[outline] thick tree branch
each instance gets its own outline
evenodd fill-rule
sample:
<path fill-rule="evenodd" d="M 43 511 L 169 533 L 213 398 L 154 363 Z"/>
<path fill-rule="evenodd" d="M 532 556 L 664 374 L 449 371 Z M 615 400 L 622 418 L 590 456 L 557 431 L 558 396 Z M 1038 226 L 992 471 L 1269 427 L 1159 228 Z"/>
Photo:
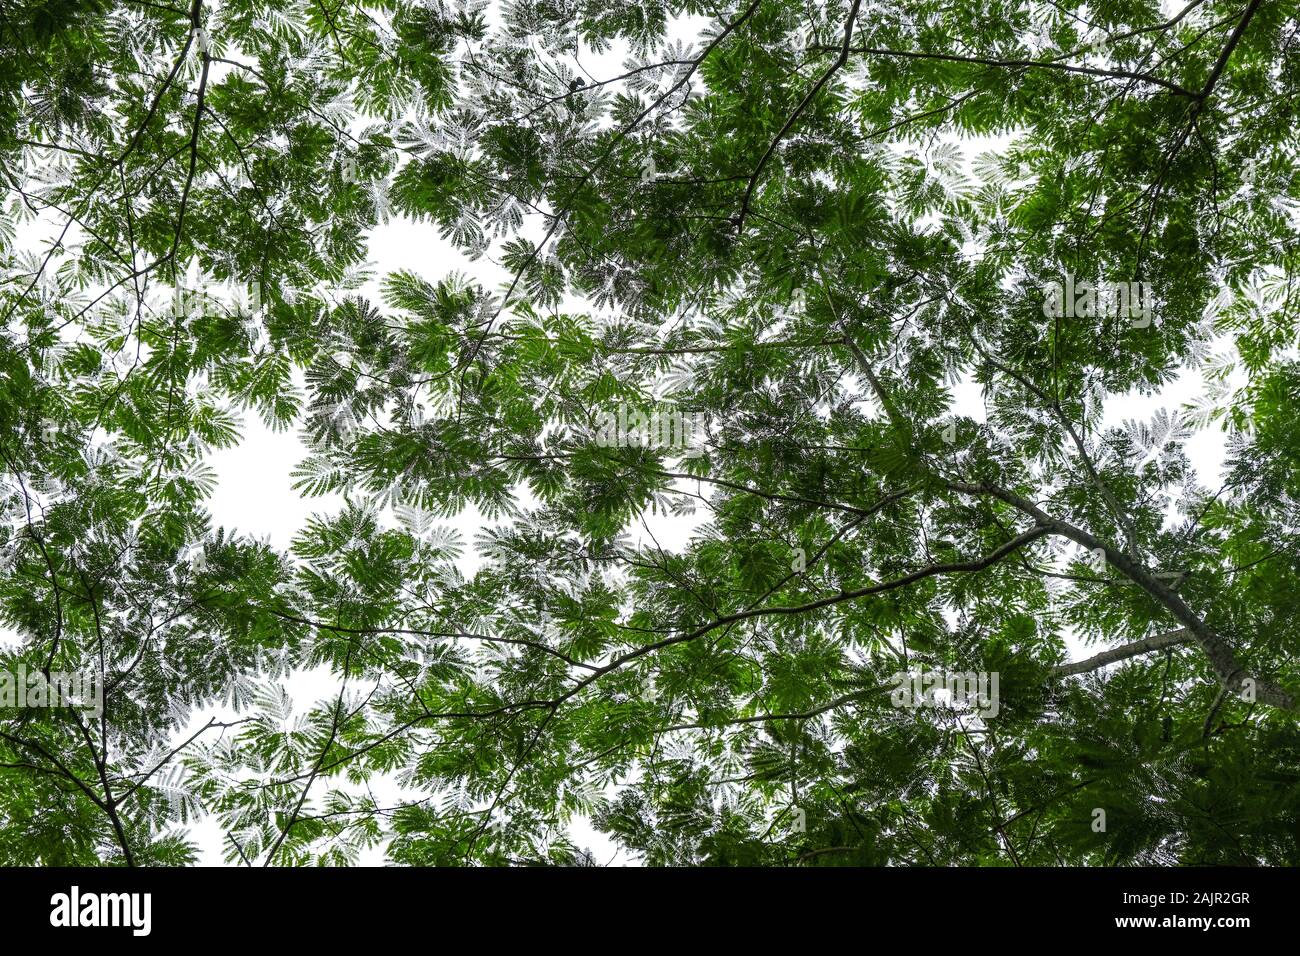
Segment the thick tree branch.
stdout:
<path fill-rule="evenodd" d="M 1181 598 L 1150 571 L 1124 553 L 1084 530 L 1049 515 L 1036 505 L 1011 491 L 987 483 L 975 484 L 949 480 L 948 487 L 960 493 L 996 497 L 1037 521 L 1053 533 L 1071 540 L 1089 550 L 1102 552 L 1109 563 L 1145 590 L 1189 630 L 1206 655 L 1214 672 L 1222 684 L 1232 692 L 1241 692 L 1252 686 L 1255 700 L 1285 710 L 1297 710 L 1296 700 L 1290 692 L 1272 682 L 1248 675 L 1226 640 L 1212 629 Z"/>
<path fill-rule="evenodd" d="M 1154 651 L 1194 642 L 1194 637 L 1187 628 L 1180 628 L 1135 641 L 1107 650 L 1082 661 L 1060 665 L 1053 669 L 1053 676 L 1066 677 L 1091 672 L 1113 663 Z"/>

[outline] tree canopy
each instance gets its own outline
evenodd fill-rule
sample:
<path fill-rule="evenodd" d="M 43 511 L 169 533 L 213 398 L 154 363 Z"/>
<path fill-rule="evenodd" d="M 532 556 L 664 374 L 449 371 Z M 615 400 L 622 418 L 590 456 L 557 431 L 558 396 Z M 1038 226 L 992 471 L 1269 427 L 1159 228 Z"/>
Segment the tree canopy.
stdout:
<path fill-rule="evenodd" d="M 0 861 L 11 864 L 184 864 L 196 861 L 195 821 L 216 820 L 231 864 L 346 864 L 377 848 L 393 864 L 582 864 L 592 858 L 569 834 L 578 816 L 649 865 L 1293 864 L 1300 861 L 1300 471 L 1298 339 L 1300 5 L 1294 0 L 943 0 L 509 0 L 275 0 L 8 0 L 0 5 L 0 622 L 17 637 L 0 648 L 6 672 L 100 674 L 103 708 L 0 708 Z M 253 417 L 309 448 L 294 478 L 304 496 L 338 495 L 282 550 L 213 522 L 211 453 L 235 445 Z M 395 217 L 424 223 L 504 282 L 451 270 L 367 272 L 368 237 Z M 900 705 L 899 674 L 994 675 L 996 708 Z M 299 714 L 282 689 L 285 676 L 312 667 L 331 673 L 335 692 Z M 694 424 L 692 446 L 640 434 L 653 409 Z M 1149 421 L 1127 415 L 1125 402 L 1194 387 Z M 1226 442 L 1223 471 L 1196 467 L 1188 443 Z M 485 524 L 471 541 L 448 525 L 472 506 Z M 692 524 L 685 546 L 659 547 L 656 528 Z"/>

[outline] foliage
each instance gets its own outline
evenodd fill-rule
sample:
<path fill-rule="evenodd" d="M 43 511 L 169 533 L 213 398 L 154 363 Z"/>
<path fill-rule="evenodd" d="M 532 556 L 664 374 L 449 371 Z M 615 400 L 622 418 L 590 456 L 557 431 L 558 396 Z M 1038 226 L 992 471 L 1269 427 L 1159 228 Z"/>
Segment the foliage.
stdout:
<path fill-rule="evenodd" d="M 185 864 L 196 860 L 195 821 L 216 819 L 231 863 L 343 864 L 377 847 L 395 864 L 586 864 L 568 826 L 580 815 L 648 864 L 793 865 L 1293 864 L 1299 861 L 1300 443 L 1296 312 L 1300 5 L 1293 0 L 1055 3 L 1020 0 L 844 0 L 423 2 L 10 0 L 0 5 L 0 315 L 0 620 L 20 638 L 3 649 L 3 668 L 104 674 L 103 714 L 49 708 L 0 711 L 0 859 L 13 864 Z M 304 495 L 342 497 L 303 527 L 287 553 L 212 525 L 210 453 L 236 444 L 250 414 L 310 445 L 294 479 Z M 468 257 L 505 270 L 504 285 L 436 270 L 368 277 L 366 237 L 393 216 L 429 223 Z M 894 706 L 891 675 L 909 670 L 997 673 L 998 714 Z M 596 441 L 602 416 L 666 404 L 705 423 L 701 449 Z M 1044 286 L 1069 276 L 1151 289 L 1154 314 L 1045 315 Z M 1136 420 L 1122 403 L 1178 383 L 1204 383 L 1187 407 Z M 300 713 L 282 690 L 285 676 L 313 667 L 333 675 L 336 692 Z M 1188 448 L 1227 432 L 1226 482 L 1194 469 Z M 476 571 L 447 521 L 472 507 L 483 517 Z M 683 549 L 660 549 L 651 530 L 693 519 L 699 526 Z M 1068 635 L 1112 654 L 1067 669 Z M 592 59 L 626 64 L 596 79 Z"/>

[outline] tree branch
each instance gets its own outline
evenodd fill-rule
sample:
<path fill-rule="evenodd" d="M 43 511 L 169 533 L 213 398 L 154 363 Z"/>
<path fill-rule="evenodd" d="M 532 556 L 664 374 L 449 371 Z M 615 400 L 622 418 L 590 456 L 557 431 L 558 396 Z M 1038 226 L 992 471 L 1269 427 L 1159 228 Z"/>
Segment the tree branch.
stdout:
<path fill-rule="evenodd" d="M 1187 628 L 1180 628 L 1172 631 L 1165 632 L 1109 649 L 1082 661 L 1059 665 L 1052 670 L 1053 676 L 1066 677 L 1094 671 L 1110 664 L 1161 649 L 1192 643 L 1195 638 Z"/>

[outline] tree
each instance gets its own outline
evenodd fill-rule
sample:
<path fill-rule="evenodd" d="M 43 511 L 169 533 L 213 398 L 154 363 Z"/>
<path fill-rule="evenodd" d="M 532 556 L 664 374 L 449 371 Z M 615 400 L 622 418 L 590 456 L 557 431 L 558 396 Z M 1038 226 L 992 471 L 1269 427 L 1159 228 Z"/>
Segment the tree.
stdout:
<path fill-rule="evenodd" d="M 585 863 L 565 825 L 580 814 L 645 862 L 731 865 L 1297 863 L 1300 805 L 1296 575 L 1300 561 L 1296 252 L 1297 3 L 1195 0 L 1174 9 L 1121 0 L 1073 6 L 1004 0 L 723 4 L 564 0 L 482 3 L 8 2 L 0 13 L 0 149 L 8 198 L 2 258 L 0 616 L 22 638 L 3 654 L 9 672 L 102 674 L 102 712 L 53 707 L 0 710 L 0 851 L 7 863 L 186 863 L 196 858 L 189 822 L 215 816 L 236 864 L 345 863 L 377 845 L 397 864 Z M 347 501 L 310 521 L 287 554 L 211 525 L 209 451 L 235 443 L 248 413 L 310 442 L 298 487 Z M 366 233 L 392 214 L 432 222 L 457 248 L 505 268 L 504 287 L 434 269 L 383 275 L 381 296 L 363 291 Z M 303 667 L 328 667 L 337 691 L 296 719 L 278 682 Z M 1186 407 L 1114 425 L 1129 397 L 1155 395 L 1180 376 L 1204 381 Z M 473 505 L 489 523 L 474 543 L 483 567 L 462 574 L 463 545 L 442 523 Z M 1194 468 L 1188 443 L 1227 432 L 1225 480 Z M 659 548 L 653 528 L 690 519 L 700 524 L 684 549 Z M 621 71 L 586 74 L 595 56 L 625 58 Z M 1096 655 L 1070 661 L 1067 638 L 1098 645 Z M 983 413 L 953 399 L 979 390 Z"/>

